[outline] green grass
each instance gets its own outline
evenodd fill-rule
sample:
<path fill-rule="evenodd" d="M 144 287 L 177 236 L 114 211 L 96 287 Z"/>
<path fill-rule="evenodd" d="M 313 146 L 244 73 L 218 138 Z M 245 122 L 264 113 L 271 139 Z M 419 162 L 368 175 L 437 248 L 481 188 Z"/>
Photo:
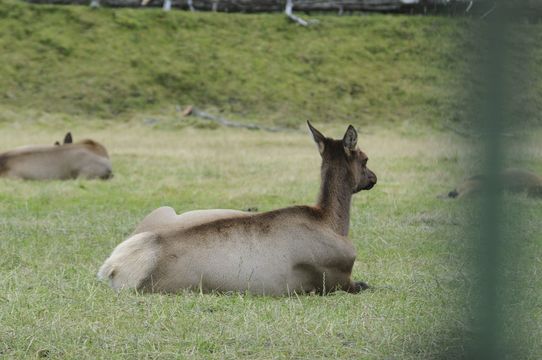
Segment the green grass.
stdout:
<path fill-rule="evenodd" d="M 473 238 L 478 226 L 475 202 L 441 201 L 436 196 L 451 189 L 462 179 L 481 170 L 469 141 L 436 129 L 468 123 L 472 113 L 464 100 L 477 79 L 465 69 L 478 59 L 470 52 L 478 46 L 470 35 L 478 25 L 465 19 L 374 15 L 346 17 L 322 16 L 320 25 L 307 29 L 289 23 L 282 14 L 258 15 L 166 12 L 156 9 L 90 9 L 86 7 L 37 6 L 11 0 L 0 1 L 0 151 L 31 143 L 51 144 L 71 129 L 76 140 L 89 136 L 108 146 L 116 177 L 111 181 L 25 182 L 0 178 L 0 358 L 46 357 L 71 359 L 150 358 L 227 358 L 264 359 L 317 358 L 409 359 L 464 358 L 475 329 L 476 310 L 467 299 L 477 292 Z M 159 206 L 171 205 L 180 213 L 191 209 L 221 208 L 270 210 L 294 204 L 313 204 L 319 186 L 319 156 L 307 132 L 273 133 L 226 129 L 191 118 L 180 118 L 176 107 L 190 104 L 241 121 L 299 127 L 308 117 L 328 135 L 341 136 L 349 122 L 360 130 L 360 143 L 380 181 L 374 189 L 354 196 L 350 236 L 359 252 L 353 276 L 374 286 L 374 290 L 357 295 L 344 294 L 275 298 L 240 295 L 139 295 L 129 291 L 117 294 L 94 277 L 101 263 L 147 213 Z M 506 322 L 503 344 L 510 359 L 542 358 L 542 281 L 539 274 L 542 256 L 541 203 L 521 195 L 506 197 L 509 213 L 504 228 L 509 233 L 507 255 L 519 256 L 522 262 L 506 265 L 508 306 L 502 311 Z M 514 91 L 515 117 L 539 124 L 542 111 L 541 25 L 515 25 L 516 45 L 529 47 L 532 58 L 517 68 L 530 69 L 528 85 Z M 520 138 L 521 131 L 510 133 L 508 163 L 542 172 L 539 128 Z"/>
<path fill-rule="evenodd" d="M 375 189 L 354 196 L 350 236 L 358 251 L 353 277 L 369 282 L 376 289 L 357 295 L 338 293 L 333 295 L 274 298 L 243 295 L 201 295 L 193 292 L 176 295 L 139 295 L 130 291 L 116 295 L 107 285 L 97 281 L 95 275 L 102 262 L 148 212 L 161 205 L 171 205 L 179 212 L 199 208 L 256 208 L 263 211 L 295 204 L 313 203 L 318 190 L 319 157 L 309 134 L 277 134 L 241 130 L 184 128 L 173 131 L 116 123 L 101 127 L 95 123 L 71 126 L 75 140 L 89 136 L 106 144 L 112 157 L 116 177 L 111 181 L 30 182 L 0 179 L 0 355 L 7 358 L 27 358 L 46 354 L 52 358 L 81 359 L 110 358 L 222 358 L 267 359 L 314 358 L 414 359 L 461 358 L 466 355 L 464 343 L 472 338 L 474 309 L 467 305 L 466 296 L 476 292 L 476 276 L 470 270 L 474 261 L 468 252 L 474 245 L 465 228 L 478 226 L 471 202 L 444 201 L 436 198 L 477 168 L 464 141 L 452 135 L 431 131 L 414 134 L 382 129 L 361 129 L 359 142 L 370 158 L 370 166 L 380 178 Z M 516 247 L 524 256 L 521 264 L 509 267 L 507 276 L 515 280 L 508 290 L 517 297 L 506 310 L 508 338 L 503 345 L 517 344 L 520 351 L 510 359 L 542 357 L 542 282 L 537 274 L 542 256 L 540 221 L 542 210 L 540 203 L 520 195 L 507 197 L 513 205 L 523 208 L 521 240 Z M 27 123 L 0 124 L 1 150 L 25 143 L 51 143 L 64 133 L 59 126 Z M 527 167 L 542 173 L 539 130 L 516 146 Z M 337 137 L 344 133 L 344 126 L 323 126 L 324 133 Z"/>
<path fill-rule="evenodd" d="M 443 123 L 471 121 L 463 105 L 465 79 L 469 85 L 474 79 L 466 75 L 465 66 L 473 63 L 472 50 L 478 47 L 470 36 L 477 28 L 470 21 L 459 18 L 370 15 L 366 16 L 321 16 L 319 25 L 307 29 L 291 23 L 281 14 L 265 14 L 257 15 L 173 12 L 165 13 L 159 9 L 91 9 L 87 7 L 32 5 L 12 0 L 2 0 L 0 4 L 0 48 L 0 121 L 9 119 L 1 113 L 31 109 L 48 113 L 126 119 L 143 114 L 175 116 L 175 107 L 191 104 L 243 120 L 248 119 L 294 127 L 307 117 L 319 122 L 351 122 L 388 124 L 411 123 L 439 126 Z M 534 59 L 528 64 L 521 61 L 521 68 L 531 67 L 531 89 L 522 88 L 520 93 L 531 100 L 530 106 L 521 108 L 530 121 L 540 121 L 542 90 L 540 59 L 541 25 L 521 25 L 518 31 L 526 45 L 533 49 Z"/>

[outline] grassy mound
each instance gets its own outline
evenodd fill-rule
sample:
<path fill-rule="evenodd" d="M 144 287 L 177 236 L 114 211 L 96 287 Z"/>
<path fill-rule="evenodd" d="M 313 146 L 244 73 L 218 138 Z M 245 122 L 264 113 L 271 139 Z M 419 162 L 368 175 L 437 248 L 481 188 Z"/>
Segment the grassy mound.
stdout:
<path fill-rule="evenodd" d="M 290 23 L 280 14 L 256 15 L 173 12 L 165 13 L 158 9 L 91 9 L 87 7 L 33 5 L 10 0 L 0 2 L 0 63 L 0 107 L 11 110 L 26 109 L 65 114 L 109 118 L 144 112 L 153 113 L 189 104 L 222 112 L 233 118 L 245 118 L 284 125 L 296 124 L 307 117 L 319 122 L 331 121 L 369 123 L 413 122 L 427 124 L 444 121 L 461 121 L 467 117 L 461 102 L 465 66 L 472 60 L 465 54 L 474 45 L 468 41 L 470 22 L 461 19 L 375 15 L 340 17 L 322 15 L 320 25 L 306 29 Z M 538 116 L 542 109 L 542 81 L 534 81 L 536 100 L 528 116 Z"/>
<path fill-rule="evenodd" d="M 4 50 L 0 55 L 0 104 L 60 113 L 111 117 L 136 111 L 150 111 L 178 104 L 196 104 L 202 107 L 215 107 L 229 114 L 258 119 L 270 119 L 286 124 L 291 117 L 320 120 L 361 118 L 367 121 L 389 121 L 415 118 L 427 122 L 446 115 L 453 106 L 455 73 L 459 72 L 465 60 L 454 56 L 454 45 L 448 40 L 464 36 L 457 21 L 441 18 L 376 16 L 354 17 L 325 17 L 319 26 L 307 29 L 291 24 L 281 15 L 252 15 L 173 12 L 165 13 L 157 9 L 108 9 L 92 10 L 86 7 L 35 6 L 17 2 L 1 2 L 0 7 L 0 45 Z"/>

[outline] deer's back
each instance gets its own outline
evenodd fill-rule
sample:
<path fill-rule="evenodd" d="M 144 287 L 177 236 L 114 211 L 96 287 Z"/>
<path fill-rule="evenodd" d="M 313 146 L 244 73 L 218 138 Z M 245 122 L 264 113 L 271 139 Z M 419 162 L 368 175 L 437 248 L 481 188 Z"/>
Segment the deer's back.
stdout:
<path fill-rule="evenodd" d="M 346 273 L 350 269 L 357 254 L 351 242 L 318 223 L 315 218 L 307 217 L 306 211 L 292 211 L 287 210 L 268 213 L 252 214 L 240 217 L 236 216 L 201 224 L 188 228 L 163 228 L 155 232 L 160 253 L 159 260 L 156 267 L 142 287 L 149 287 L 152 282 L 153 291 L 175 291 L 182 288 L 199 287 L 206 291 L 216 290 L 237 291 L 249 290 L 256 293 L 283 294 L 289 289 L 293 291 L 307 290 L 307 283 L 313 282 L 312 273 L 343 266 Z"/>

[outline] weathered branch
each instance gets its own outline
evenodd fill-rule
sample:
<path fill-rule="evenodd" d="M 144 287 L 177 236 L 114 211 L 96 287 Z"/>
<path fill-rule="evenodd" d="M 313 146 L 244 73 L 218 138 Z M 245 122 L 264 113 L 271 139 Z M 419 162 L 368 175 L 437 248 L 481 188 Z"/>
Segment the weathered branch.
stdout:
<path fill-rule="evenodd" d="M 480 18 L 483 19 L 485 18 L 493 12 L 496 8 L 497 4 L 495 3 L 491 9 L 490 9 L 481 16 Z"/>
<path fill-rule="evenodd" d="M 303 26 L 308 26 L 309 24 L 308 22 L 304 20 L 297 16 L 293 15 L 292 7 L 293 9 L 293 4 L 292 0 L 287 0 L 285 11 L 286 16 L 293 21 Z"/>

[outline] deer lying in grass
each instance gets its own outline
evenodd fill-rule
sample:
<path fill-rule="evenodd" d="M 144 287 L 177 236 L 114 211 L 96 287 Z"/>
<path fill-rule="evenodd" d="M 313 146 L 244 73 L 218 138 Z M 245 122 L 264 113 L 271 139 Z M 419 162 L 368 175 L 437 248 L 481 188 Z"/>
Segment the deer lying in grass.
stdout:
<path fill-rule="evenodd" d="M 326 293 L 338 289 L 355 293 L 368 287 L 365 283 L 352 281 L 351 274 L 357 252 L 348 237 L 351 198 L 354 193 L 372 188 L 377 183 L 377 177 L 367 166 L 368 157 L 357 147 L 357 133 L 351 125 L 341 141 L 325 137 L 308 123 L 322 158 L 320 195 L 317 206 L 295 206 L 262 213 L 253 213 L 230 210 L 204 210 L 188 212 L 178 216 L 171 207 L 162 207 L 150 213 L 137 227 L 133 235 L 117 246 L 98 272 L 98 278 L 108 279 L 113 289 L 132 288 L 146 292 L 177 292 L 183 289 L 192 289 L 204 292 L 249 292 L 253 294 L 276 295 L 310 292 Z"/>
<path fill-rule="evenodd" d="M 529 196 L 542 198 L 542 177 L 532 172 L 520 169 L 509 168 L 502 171 L 500 179 L 504 187 L 504 190 L 515 193 L 525 192 Z M 479 194 L 484 189 L 487 179 L 482 175 L 476 175 L 465 180 L 456 188 L 443 197 L 454 198 L 458 198 L 467 197 Z"/>
<path fill-rule="evenodd" d="M 31 145 L 22 147 L 0 154 L 0 176 L 33 180 L 44 180 L 57 179 L 62 180 L 80 177 L 91 179 L 95 178 L 108 179 L 112 177 L 112 167 L 107 151 L 104 146 L 92 140 L 87 139 L 76 143 L 72 143 L 71 133 L 67 133 L 61 146 L 58 142 L 51 146 Z"/>

